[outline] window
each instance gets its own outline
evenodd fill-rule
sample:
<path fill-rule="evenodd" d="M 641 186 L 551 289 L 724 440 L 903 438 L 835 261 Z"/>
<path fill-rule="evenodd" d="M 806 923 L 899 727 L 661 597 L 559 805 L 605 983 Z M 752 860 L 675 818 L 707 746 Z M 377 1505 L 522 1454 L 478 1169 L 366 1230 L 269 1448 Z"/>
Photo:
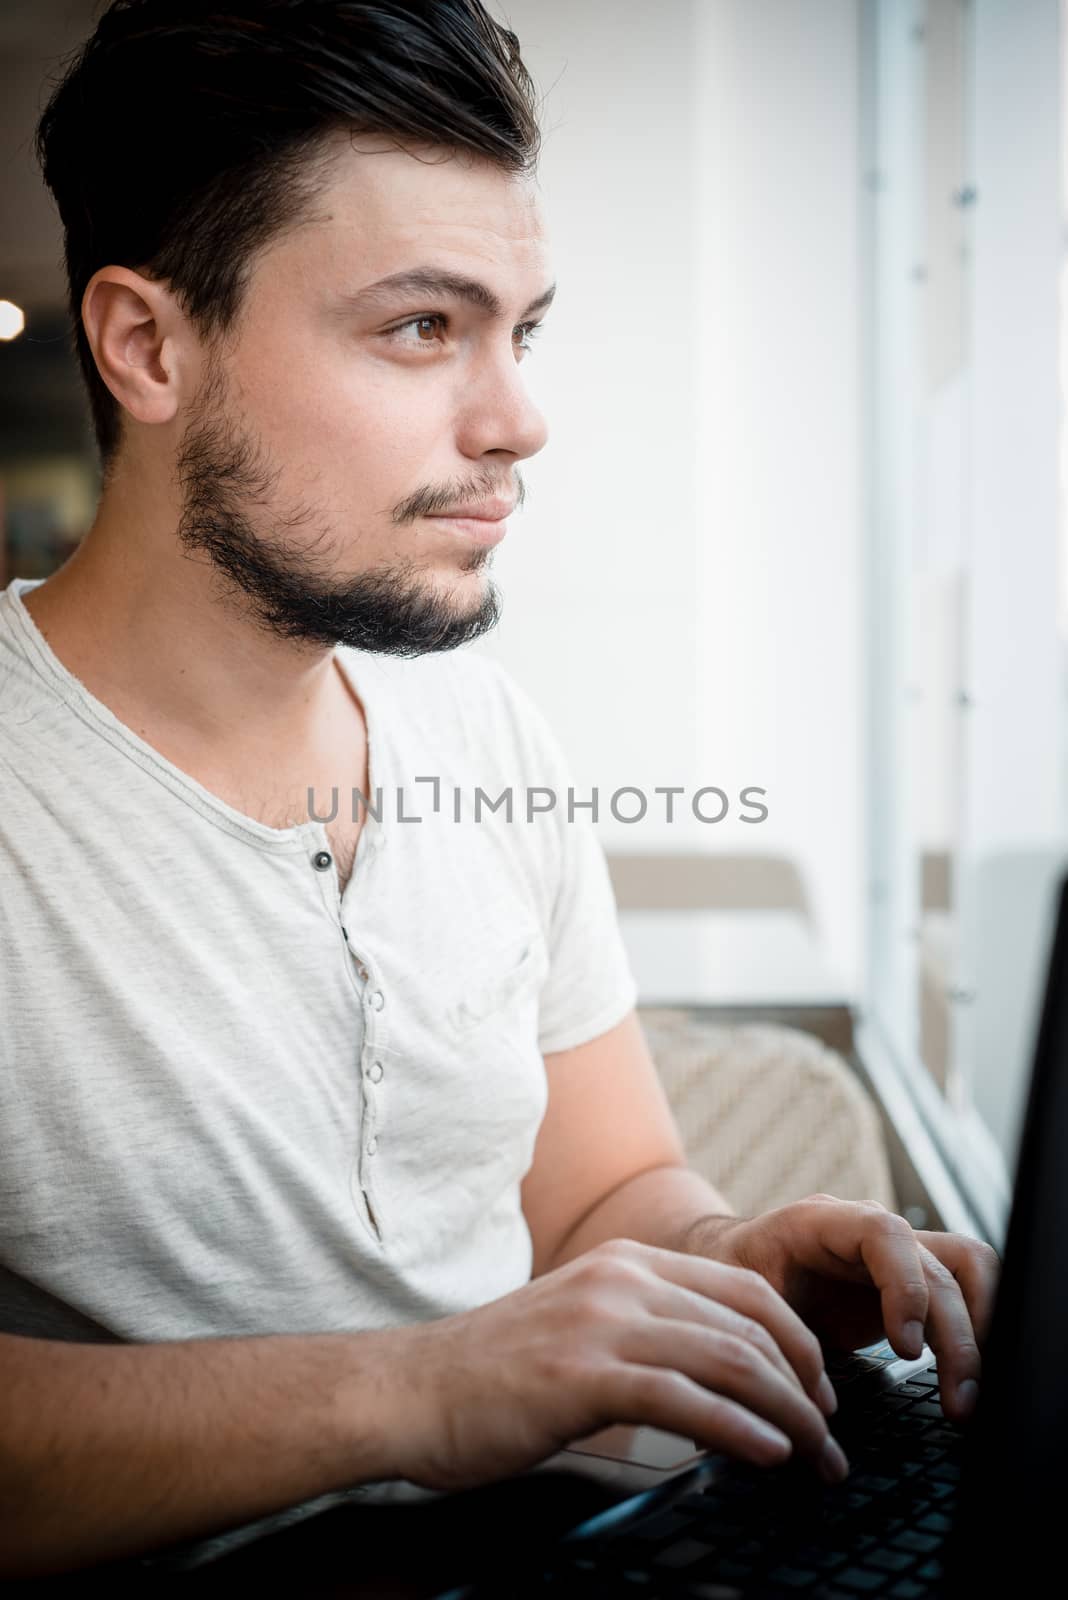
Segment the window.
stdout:
<path fill-rule="evenodd" d="M 1063 269 L 1061 8 L 1057 0 L 1016 8 L 975 0 L 930 0 L 902 5 L 870 0 L 862 29 L 866 177 L 869 195 L 867 343 L 869 528 L 869 877 L 865 1044 L 904 1089 L 917 1127 L 947 1167 L 984 1235 L 1001 1244 L 1052 925 L 1053 896 L 1066 859 L 1065 559 L 1058 351 L 1065 346 L 1060 285 Z"/>

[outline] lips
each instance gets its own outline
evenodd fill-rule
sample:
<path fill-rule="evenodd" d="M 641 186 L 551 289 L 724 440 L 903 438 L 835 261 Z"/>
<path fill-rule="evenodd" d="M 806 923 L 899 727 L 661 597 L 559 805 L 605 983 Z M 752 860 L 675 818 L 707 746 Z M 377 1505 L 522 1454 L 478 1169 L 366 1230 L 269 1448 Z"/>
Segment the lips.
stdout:
<path fill-rule="evenodd" d="M 468 503 L 434 515 L 450 519 L 497 521 L 505 519 L 515 508 L 515 501 L 507 501 L 498 499 L 478 504 Z"/>
<path fill-rule="evenodd" d="M 507 531 L 507 521 L 505 517 L 461 517 L 453 515 L 438 514 L 427 519 L 439 522 L 451 531 L 464 535 L 475 542 L 486 546 L 496 544 L 504 538 Z"/>

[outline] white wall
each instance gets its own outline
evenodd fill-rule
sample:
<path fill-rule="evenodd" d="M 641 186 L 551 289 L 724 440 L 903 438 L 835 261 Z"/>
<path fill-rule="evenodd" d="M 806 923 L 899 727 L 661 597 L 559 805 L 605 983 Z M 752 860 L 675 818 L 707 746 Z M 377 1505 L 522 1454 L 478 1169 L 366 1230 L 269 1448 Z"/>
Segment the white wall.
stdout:
<path fill-rule="evenodd" d="M 860 919 L 858 313 L 858 50 L 855 0 L 668 0 L 513 0 L 494 9 L 514 27 L 546 100 L 541 181 L 561 288 L 546 333 L 527 366 L 553 432 L 546 450 L 524 468 L 530 499 L 494 563 L 506 610 L 496 634 L 476 647 L 501 659 L 544 707 L 569 752 L 580 791 L 638 785 L 652 802 L 643 823 L 602 822 L 606 848 L 782 852 L 797 860 L 843 992 L 855 993 L 859 975 Z M 768 819 L 667 825 L 656 785 L 719 785 L 732 796 L 749 783 L 767 788 Z"/>

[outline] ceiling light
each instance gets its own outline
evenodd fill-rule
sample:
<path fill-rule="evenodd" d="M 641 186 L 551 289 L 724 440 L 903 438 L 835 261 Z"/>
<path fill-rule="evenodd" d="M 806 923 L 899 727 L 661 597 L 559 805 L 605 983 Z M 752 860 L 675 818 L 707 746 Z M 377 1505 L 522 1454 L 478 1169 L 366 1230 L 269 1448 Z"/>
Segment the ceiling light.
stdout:
<path fill-rule="evenodd" d="M 7 300 L 0 299 L 0 340 L 7 341 L 13 340 L 23 331 L 25 324 L 25 317 L 21 308 Z"/>

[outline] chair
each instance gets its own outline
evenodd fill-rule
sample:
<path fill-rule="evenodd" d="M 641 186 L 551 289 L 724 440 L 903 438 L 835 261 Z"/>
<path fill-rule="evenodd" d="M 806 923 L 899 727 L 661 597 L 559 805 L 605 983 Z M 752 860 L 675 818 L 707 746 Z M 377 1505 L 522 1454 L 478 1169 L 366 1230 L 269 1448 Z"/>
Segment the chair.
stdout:
<path fill-rule="evenodd" d="M 812 1035 L 795 1028 L 769 1023 L 715 1023 L 682 1009 L 638 1007 L 643 1028 L 682 1136 L 690 1165 L 722 1192 L 741 1215 L 755 1215 L 818 1192 L 849 1200 L 875 1200 L 894 1211 L 899 1209 L 880 1116 L 872 1097 L 843 1058 Z"/>

